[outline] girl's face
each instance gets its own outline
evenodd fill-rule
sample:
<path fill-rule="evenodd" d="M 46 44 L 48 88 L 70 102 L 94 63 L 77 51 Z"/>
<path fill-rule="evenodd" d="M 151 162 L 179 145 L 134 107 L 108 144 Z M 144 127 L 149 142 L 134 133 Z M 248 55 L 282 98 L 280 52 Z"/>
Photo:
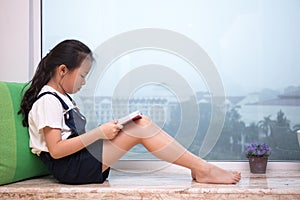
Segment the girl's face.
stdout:
<path fill-rule="evenodd" d="M 88 58 L 84 59 L 80 66 L 74 70 L 70 71 L 69 70 L 64 77 L 62 83 L 64 91 L 70 94 L 73 94 L 79 91 L 84 84 L 85 86 L 86 81 L 86 77 L 88 74 L 91 68 L 92 62 L 90 57 L 86 57 Z"/>

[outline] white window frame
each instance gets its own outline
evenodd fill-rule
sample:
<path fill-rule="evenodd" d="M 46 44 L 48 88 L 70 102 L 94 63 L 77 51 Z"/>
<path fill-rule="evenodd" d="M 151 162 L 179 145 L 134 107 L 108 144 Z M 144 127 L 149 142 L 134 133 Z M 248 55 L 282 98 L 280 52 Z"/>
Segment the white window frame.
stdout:
<path fill-rule="evenodd" d="M 42 43 L 42 36 L 41 31 L 42 27 L 41 14 L 42 14 L 41 9 L 41 0 L 29 0 L 29 79 L 30 81 L 34 74 L 35 70 L 42 57 L 42 47 L 41 49 Z"/>

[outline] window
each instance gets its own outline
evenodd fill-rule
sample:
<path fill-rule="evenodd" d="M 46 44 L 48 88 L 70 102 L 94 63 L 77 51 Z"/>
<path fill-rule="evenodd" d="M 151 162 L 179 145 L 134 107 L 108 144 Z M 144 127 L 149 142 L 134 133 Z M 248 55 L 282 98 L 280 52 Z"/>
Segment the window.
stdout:
<path fill-rule="evenodd" d="M 88 129 L 108 120 L 120 117 L 136 109 L 149 116 L 166 131 L 194 153 L 209 160 L 244 160 L 244 146 L 253 141 L 266 142 L 274 149 L 270 160 L 300 160 L 300 149 L 295 131 L 300 128 L 300 81 L 299 77 L 300 27 L 300 2 L 295 0 L 253 0 L 203 1 L 193 0 L 189 1 L 171 0 L 161 1 L 155 0 L 143 1 L 133 0 L 129 1 L 67 0 L 54 0 L 52 1 L 42 1 L 42 50 L 44 55 L 56 44 L 66 38 L 79 39 L 90 47 L 94 52 L 96 63 L 93 70 L 90 74 L 87 86 L 75 98 L 88 119 Z M 142 147 L 137 145 L 124 159 L 155 159 Z"/>

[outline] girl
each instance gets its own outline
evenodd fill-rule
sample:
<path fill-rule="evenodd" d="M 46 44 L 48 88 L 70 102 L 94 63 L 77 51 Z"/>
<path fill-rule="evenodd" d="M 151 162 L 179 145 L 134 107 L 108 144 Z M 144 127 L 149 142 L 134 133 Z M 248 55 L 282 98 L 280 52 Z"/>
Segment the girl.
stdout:
<path fill-rule="evenodd" d="M 23 114 L 23 125 L 29 127 L 30 141 L 30 147 L 33 153 L 40 157 L 48 168 L 50 173 L 60 182 L 71 184 L 102 183 L 107 179 L 111 165 L 121 157 L 134 146 L 141 143 L 148 150 L 160 159 L 191 169 L 192 177 L 195 181 L 205 183 L 225 183 L 229 184 L 238 182 L 241 177 L 239 172 L 226 171 L 211 164 L 194 155 L 185 149 L 170 136 L 151 121 L 148 117 L 144 116 L 140 119 L 123 126 L 118 124 L 117 120 L 112 121 L 101 125 L 88 132 L 85 131 L 85 119 L 79 112 L 74 102 L 68 94 L 75 94 L 85 83 L 85 79 L 90 70 L 93 60 L 91 50 L 85 45 L 79 41 L 75 40 L 65 40 L 54 47 L 40 62 L 29 88 L 24 95 L 19 113 Z"/>

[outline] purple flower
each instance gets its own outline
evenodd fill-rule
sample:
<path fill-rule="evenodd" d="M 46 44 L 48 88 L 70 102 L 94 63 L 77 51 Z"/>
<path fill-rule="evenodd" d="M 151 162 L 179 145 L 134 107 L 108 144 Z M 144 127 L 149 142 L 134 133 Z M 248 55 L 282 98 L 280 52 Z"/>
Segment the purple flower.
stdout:
<path fill-rule="evenodd" d="M 245 151 L 246 157 L 267 157 L 271 155 L 272 151 L 272 150 L 268 145 L 264 143 L 252 142 L 252 143 L 245 147 Z"/>

